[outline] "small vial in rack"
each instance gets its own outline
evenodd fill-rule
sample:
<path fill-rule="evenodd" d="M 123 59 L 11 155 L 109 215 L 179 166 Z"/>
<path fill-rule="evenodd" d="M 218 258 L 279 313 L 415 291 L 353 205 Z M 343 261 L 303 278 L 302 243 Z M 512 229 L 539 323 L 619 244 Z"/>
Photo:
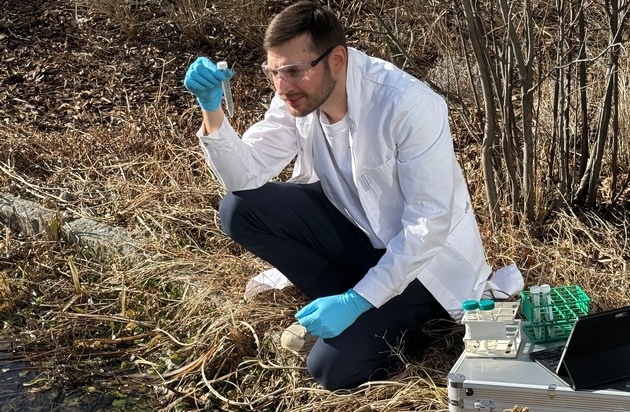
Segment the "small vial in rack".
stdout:
<path fill-rule="evenodd" d="M 479 311 L 481 320 L 488 321 L 496 321 L 495 310 L 495 302 L 490 299 L 484 299 L 479 302 Z M 497 339 L 485 339 L 480 343 L 484 344 L 485 348 L 489 353 L 493 353 L 497 347 Z"/>
<path fill-rule="evenodd" d="M 467 300 L 462 303 L 462 308 L 464 311 L 464 315 L 463 319 L 465 322 L 470 321 L 480 321 L 479 308 L 479 302 L 475 300 Z M 479 340 L 469 338 L 470 329 L 467 325 L 466 330 L 467 329 L 465 338 L 466 351 L 474 353 L 479 352 L 480 346 Z"/>
<path fill-rule="evenodd" d="M 555 336 L 554 324 L 553 323 L 554 318 L 553 309 L 553 304 L 551 296 L 551 288 L 549 284 L 544 284 L 540 286 L 541 302 L 544 307 L 545 311 L 546 325 L 546 329 L 548 337 L 552 337 Z"/>
<path fill-rule="evenodd" d="M 541 307 L 540 286 L 536 285 L 530 287 L 530 295 L 533 306 L 533 312 L 534 332 L 536 339 L 540 339 L 542 335 L 541 318 Z"/>

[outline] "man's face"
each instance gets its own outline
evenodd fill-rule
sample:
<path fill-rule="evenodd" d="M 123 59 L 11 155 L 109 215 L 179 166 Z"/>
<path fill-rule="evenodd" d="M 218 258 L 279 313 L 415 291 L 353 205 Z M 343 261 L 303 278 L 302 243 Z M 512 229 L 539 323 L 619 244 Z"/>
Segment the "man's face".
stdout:
<path fill-rule="evenodd" d="M 310 114 L 326 102 L 336 85 L 336 81 L 333 77 L 326 56 L 313 67 L 310 63 L 320 57 L 310 49 L 310 39 L 306 34 L 292 40 L 280 46 L 269 49 L 267 55 L 267 67 L 273 74 L 273 84 L 278 95 L 284 100 L 293 116 L 301 117 Z M 295 82 L 295 77 L 301 79 Z M 298 75 L 292 77 L 293 73 Z"/>

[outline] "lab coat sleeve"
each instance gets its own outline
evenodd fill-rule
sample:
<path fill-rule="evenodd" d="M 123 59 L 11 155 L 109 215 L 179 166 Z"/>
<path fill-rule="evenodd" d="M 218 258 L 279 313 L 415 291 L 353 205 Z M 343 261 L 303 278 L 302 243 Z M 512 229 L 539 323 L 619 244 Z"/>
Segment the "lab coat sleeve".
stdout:
<path fill-rule="evenodd" d="M 249 128 L 243 135 L 242 140 L 232 127 L 226 117 L 218 130 L 208 135 L 204 135 L 203 125 L 197 134 L 202 151 L 206 160 L 214 174 L 227 191 L 254 189 L 263 185 L 278 175 L 291 161 L 299 151 L 299 143 L 295 119 L 288 111 L 284 103 L 276 95 L 263 119 Z"/>
<path fill-rule="evenodd" d="M 454 155 L 446 105 L 442 98 L 429 91 L 421 91 L 419 95 L 415 93 L 406 93 L 401 96 L 401 101 L 395 105 L 396 114 L 393 118 L 391 132 L 396 144 L 396 166 L 403 203 L 400 225 L 402 229 L 388 241 L 385 253 L 376 266 L 372 267 L 360 282 L 355 286 L 355 290 L 376 307 L 380 307 L 391 298 L 401 293 L 430 263 L 444 248 L 453 218 L 454 186 L 455 172 L 459 169 Z"/>

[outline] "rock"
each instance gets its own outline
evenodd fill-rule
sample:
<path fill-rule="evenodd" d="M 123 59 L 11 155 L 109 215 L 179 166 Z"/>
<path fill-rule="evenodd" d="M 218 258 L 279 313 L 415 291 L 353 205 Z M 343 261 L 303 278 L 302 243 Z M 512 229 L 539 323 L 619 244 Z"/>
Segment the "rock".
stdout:
<path fill-rule="evenodd" d="M 138 249 L 140 243 L 135 240 L 125 231 L 119 228 L 86 218 L 81 218 L 74 220 L 56 211 L 45 208 L 34 202 L 18 198 L 8 194 L 0 193 L 0 221 L 13 229 L 29 237 L 47 236 L 56 239 L 60 236 L 65 240 L 82 248 L 86 248 L 98 258 L 121 257 L 129 258 L 133 256 Z"/>

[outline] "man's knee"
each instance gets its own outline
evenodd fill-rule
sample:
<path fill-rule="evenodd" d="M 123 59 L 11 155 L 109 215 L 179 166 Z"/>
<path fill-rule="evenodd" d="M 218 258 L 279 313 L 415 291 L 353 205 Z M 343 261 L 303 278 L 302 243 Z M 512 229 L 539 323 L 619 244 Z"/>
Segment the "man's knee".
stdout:
<path fill-rule="evenodd" d="M 241 199 L 233 194 L 232 192 L 228 192 L 221 200 L 219 204 L 219 214 L 221 226 L 226 235 L 233 239 L 233 228 L 238 222 L 238 210 L 241 204 Z"/>
<path fill-rule="evenodd" d="M 322 386 L 328 390 L 332 391 L 340 389 L 347 389 L 356 387 L 367 380 L 367 377 L 356 376 L 356 372 L 352 367 L 352 372 L 346 367 L 341 367 L 341 365 L 335 364 L 329 360 L 318 357 L 315 358 L 310 355 L 307 359 L 307 368 L 311 376 Z"/>
<path fill-rule="evenodd" d="M 324 342 L 318 341 L 309 355 L 307 359 L 307 368 L 312 377 L 321 385 L 328 390 L 332 391 L 340 389 L 351 389 L 371 380 L 378 380 L 387 378 L 392 369 L 392 361 L 395 356 L 391 353 L 381 353 L 376 356 L 369 359 L 364 359 L 356 356 L 356 351 L 349 353 L 346 351 L 338 351 L 333 348 L 327 347 Z"/>
<path fill-rule="evenodd" d="M 251 227 L 253 223 L 255 212 L 255 196 L 254 191 L 247 191 L 243 192 L 228 192 L 219 204 L 219 216 L 222 229 L 227 236 L 239 243 L 246 242 L 251 232 Z"/>
<path fill-rule="evenodd" d="M 262 212 L 267 209 L 272 209 L 272 205 L 280 201 L 276 193 L 276 185 L 271 182 L 258 188 L 254 189 L 232 192 L 228 192 L 220 202 L 219 207 L 219 215 L 223 231 L 231 238 L 237 242 L 250 234 L 251 229 L 257 228 L 264 219 L 269 219 Z"/>

